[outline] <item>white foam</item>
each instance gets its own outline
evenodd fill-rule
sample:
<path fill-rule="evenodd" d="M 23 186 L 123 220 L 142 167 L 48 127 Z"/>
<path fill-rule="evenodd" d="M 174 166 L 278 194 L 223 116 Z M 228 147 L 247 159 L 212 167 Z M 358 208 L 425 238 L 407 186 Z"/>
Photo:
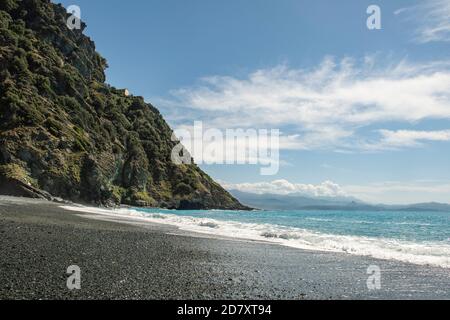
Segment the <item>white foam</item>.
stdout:
<path fill-rule="evenodd" d="M 327 234 L 296 228 L 278 226 L 267 224 L 245 223 L 233 221 L 226 221 L 177 215 L 169 213 L 146 213 L 131 209 L 119 209 L 113 210 L 76 206 L 61 206 L 66 210 L 86 212 L 96 214 L 131 219 L 135 221 L 165 224 L 175 226 L 183 230 L 206 234 L 260 241 L 267 241 L 301 249 L 345 253 L 382 259 L 394 260 L 422 265 L 429 265 L 450 268 L 450 245 L 446 243 L 433 242 L 423 243 L 391 239 L 356 236 L 351 236 Z"/>

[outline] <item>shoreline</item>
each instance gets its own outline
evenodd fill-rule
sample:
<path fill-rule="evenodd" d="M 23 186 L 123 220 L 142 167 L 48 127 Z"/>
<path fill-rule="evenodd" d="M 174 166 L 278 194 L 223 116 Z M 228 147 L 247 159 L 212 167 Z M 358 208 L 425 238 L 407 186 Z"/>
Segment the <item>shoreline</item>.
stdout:
<path fill-rule="evenodd" d="M 91 207 L 83 205 L 63 205 L 61 209 L 77 212 L 89 213 L 93 219 L 104 219 L 126 223 L 150 223 L 175 227 L 181 231 L 192 233 L 196 236 L 202 235 L 220 239 L 231 239 L 274 244 L 314 252 L 328 252 L 354 255 L 364 257 L 370 257 L 383 260 L 391 260 L 418 265 L 438 267 L 450 270 L 450 260 L 444 256 L 434 255 L 430 243 L 424 244 L 418 244 L 414 242 L 402 241 L 395 243 L 391 239 L 379 238 L 367 238 L 359 236 L 318 233 L 313 231 L 300 229 L 294 230 L 281 227 L 277 229 L 271 224 L 243 223 L 232 220 L 228 221 L 215 219 L 214 217 L 200 217 L 180 216 L 171 210 L 161 209 L 164 213 L 155 208 L 148 211 L 144 208 L 128 207 L 113 209 Z M 431 251 L 427 256 L 421 252 Z M 409 249 L 416 246 L 416 251 Z"/>
<path fill-rule="evenodd" d="M 291 248 L 268 242 L 223 238 L 185 231 L 169 225 L 118 221 L 114 219 L 99 219 L 82 212 L 71 212 L 60 208 L 61 204 L 38 200 L 6 197 L 0 197 L 0 232 L 2 236 L 2 247 L 0 251 L 0 299 L 224 299 L 449 299 L 450 273 L 447 269 L 353 255 Z M 81 290 L 69 291 L 66 286 L 67 275 L 66 270 L 69 265 L 79 265 L 82 273 Z M 368 267 L 374 265 L 381 267 L 381 290 L 367 289 Z"/>

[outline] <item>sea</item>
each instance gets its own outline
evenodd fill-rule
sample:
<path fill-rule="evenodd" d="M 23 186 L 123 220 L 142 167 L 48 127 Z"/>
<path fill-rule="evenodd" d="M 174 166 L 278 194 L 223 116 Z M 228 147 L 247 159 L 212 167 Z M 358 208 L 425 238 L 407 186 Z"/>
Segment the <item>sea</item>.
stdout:
<path fill-rule="evenodd" d="M 450 212 L 406 211 L 372 211 L 308 210 L 264 211 L 236 211 L 214 210 L 182 211 L 155 209 L 132 208 L 115 210 L 113 215 L 121 215 L 140 220 L 171 225 L 187 231 L 225 237 L 270 242 L 299 249 L 334 252 L 400 261 L 416 264 L 450 268 Z M 112 212 L 107 210 L 95 209 L 96 213 Z"/>

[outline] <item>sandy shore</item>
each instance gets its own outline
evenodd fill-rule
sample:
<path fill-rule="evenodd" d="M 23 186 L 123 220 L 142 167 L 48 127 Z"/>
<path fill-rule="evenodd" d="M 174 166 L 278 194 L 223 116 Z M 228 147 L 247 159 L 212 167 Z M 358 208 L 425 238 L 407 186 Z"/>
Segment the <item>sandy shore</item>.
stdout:
<path fill-rule="evenodd" d="M 437 299 L 450 299 L 450 270 L 341 254 L 307 251 L 270 244 L 228 239 L 218 239 L 188 233 L 165 225 L 128 223 L 105 220 L 105 216 L 96 221 L 90 214 L 62 210 L 58 204 L 35 200 L 0 197 L 0 299 Z M 81 269 L 81 290 L 68 290 L 66 286 L 67 275 L 66 270 L 69 265 L 78 265 Z M 381 267 L 381 289 L 372 291 L 367 288 L 367 269 L 371 264 Z"/>

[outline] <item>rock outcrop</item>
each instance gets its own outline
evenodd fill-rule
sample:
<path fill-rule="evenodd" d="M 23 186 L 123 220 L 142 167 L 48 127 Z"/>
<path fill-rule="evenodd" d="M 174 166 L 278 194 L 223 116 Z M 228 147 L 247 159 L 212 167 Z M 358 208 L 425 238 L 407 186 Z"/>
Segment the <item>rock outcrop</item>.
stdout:
<path fill-rule="evenodd" d="M 105 83 L 105 70 L 107 63 L 96 51 L 94 43 L 80 30 L 70 30 L 66 24 L 68 16 L 64 8 L 47 0 L 1 0 L 0 5 L 0 193 L 5 194 L 45 198 L 58 197 L 73 201 L 108 206 L 122 204 L 183 209 L 247 209 L 195 165 L 175 165 L 171 160 L 171 152 L 176 143 L 171 141 L 172 131 L 156 108 L 139 97 L 126 94 L 128 90 L 119 90 Z"/>

